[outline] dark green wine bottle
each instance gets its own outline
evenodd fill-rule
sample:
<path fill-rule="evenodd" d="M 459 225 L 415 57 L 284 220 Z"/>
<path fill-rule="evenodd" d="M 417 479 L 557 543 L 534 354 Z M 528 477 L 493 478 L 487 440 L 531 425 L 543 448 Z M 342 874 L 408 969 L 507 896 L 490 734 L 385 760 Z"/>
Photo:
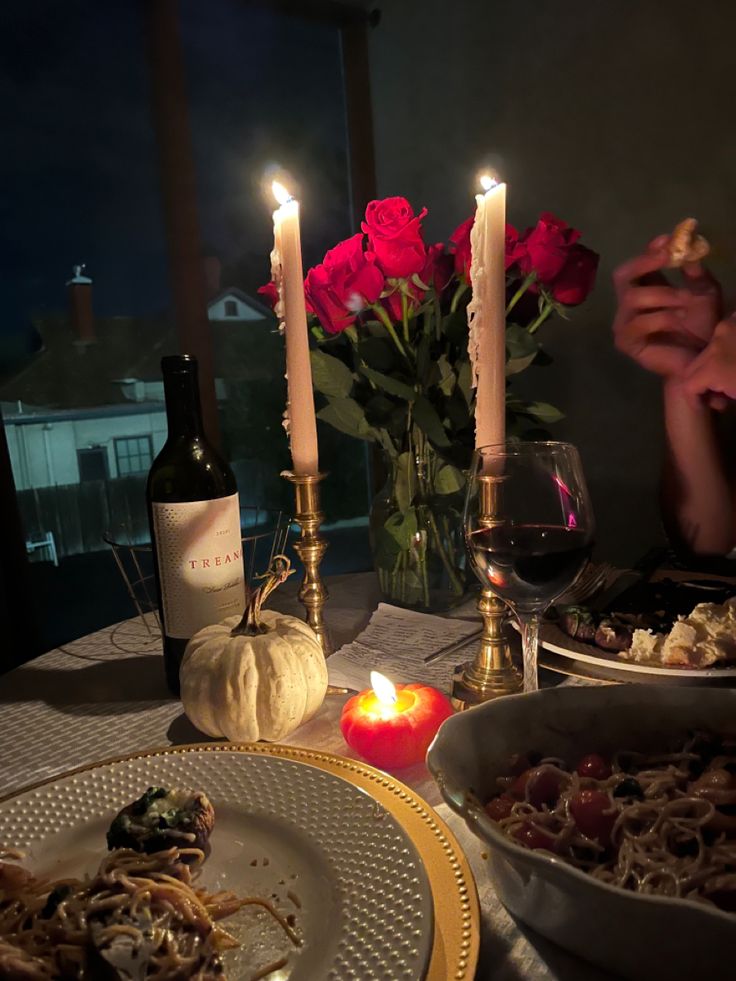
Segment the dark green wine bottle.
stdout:
<path fill-rule="evenodd" d="M 208 441 L 203 431 L 196 359 L 189 355 L 165 356 L 161 361 L 168 426 L 168 438 L 152 465 L 147 482 L 147 500 L 164 648 L 164 659 L 167 685 L 174 694 L 179 694 L 179 670 L 187 642 L 198 630 L 232 615 L 241 615 L 246 604 L 238 493 L 233 472 Z"/>

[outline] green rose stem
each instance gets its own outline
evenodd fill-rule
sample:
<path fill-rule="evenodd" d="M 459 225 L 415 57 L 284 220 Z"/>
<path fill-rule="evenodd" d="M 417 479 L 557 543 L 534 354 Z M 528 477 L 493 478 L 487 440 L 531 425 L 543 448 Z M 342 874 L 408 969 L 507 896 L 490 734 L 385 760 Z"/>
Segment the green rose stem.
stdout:
<path fill-rule="evenodd" d="M 420 494 L 421 472 L 410 465 L 412 460 L 424 460 L 426 456 L 424 445 L 425 439 L 422 432 L 412 425 L 409 435 L 410 447 L 408 462 L 409 471 L 413 471 L 416 478 L 416 485 L 414 490 L 410 490 L 410 499 L 414 499 L 415 494 Z M 427 563 L 427 539 L 419 533 L 416 548 L 421 578 L 424 605 L 429 607 L 429 583 Z M 412 436 L 416 450 L 412 450 Z M 411 423 L 411 406 L 409 415 Z"/>
<path fill-rule="evenodd" d="M 385 309 L 378 304 L 374 304 L 371 308 L 385 327 L 400 353 L 410 365 L 411 361 L 395 330 L 393 325 Z"/>
<path fill-rule="evenodd" d="M 426 504 L 423 507 L 425 521 L 429 526 L 437 552 L 448 575 L 453 591 L 459 595 L 463 593 L 463 585 L 458 576 L 443 543 L 442 537 L 437 524 L 436 517 L 430 505 Z M 417 475 L 419 480 L 422 480 L 422 496 L 426 500 L 429 496 L 427 479 L 431 462 L 429 458 L 430 448 L 426 437 L 422 431 L 417 428 L 415 438 L 417 449 L 417 459 L 421 459 L 422 463 L 421 472 Z M 422 570 L 425 578 L 427 574 L 426 566 L 426 547 Z"/>
<path fill-rule="evenodd" d="M 514 308 L 530 286 L 536 279 L 536 273 L 531 271 L 525 278 L 511 299 L 506 309 L 506 314 L 507 316 Z"/>
<path fill-rule="evenodd" d="M 551 302 L 547 301 L 536 319 L 526 328 L 530 334 L 534 334 L 554 310 L 554 306 Z"/>
<path fill-rule="evenodd" d="M 343 331 L 348 337 L 353 346 L 355 351 L 355 355 L 358 359 L 360 365 L 364 367 L 368 367 L 364 359 L 360 356 L 359 349 L 359 340 L 356 328 L 352 324 Z M 367 379 L 371 387 L 374 391 L 378 390 L 376 383 L 369 377 Z"/>
<path fill-rule="evenodd" d="M 453 296 L 450 306 L 450 310 L 453 314 L 457 309 L 460 300 L 468 288 L 467 283 L 460 282 Z"/>
<path fill-rule="evenodd" d="M 407 345 L 409 345 L 410 341 L 408 319 L 408 309 L 407 296 L 404 290 L 402 288 L 401 295 L 402 320 L 404 340 Z"/>

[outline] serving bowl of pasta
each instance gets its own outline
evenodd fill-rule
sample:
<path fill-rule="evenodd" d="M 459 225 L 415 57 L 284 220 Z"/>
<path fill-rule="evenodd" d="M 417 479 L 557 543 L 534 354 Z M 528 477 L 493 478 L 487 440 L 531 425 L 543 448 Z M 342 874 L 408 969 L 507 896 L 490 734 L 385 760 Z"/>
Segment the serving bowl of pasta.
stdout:
<path fill-rule="evenodd" d="M 485 846 L 489 875 L 500 899 L 510 912 L 554 942 L 618 975 L 634 979 L 722 976 L 736 946 L 736 690 L 619 685 L 596 688 L 569 687 L 498 699 L 447 720 L 430 748 L 427 762 L 443 796 Z"/>

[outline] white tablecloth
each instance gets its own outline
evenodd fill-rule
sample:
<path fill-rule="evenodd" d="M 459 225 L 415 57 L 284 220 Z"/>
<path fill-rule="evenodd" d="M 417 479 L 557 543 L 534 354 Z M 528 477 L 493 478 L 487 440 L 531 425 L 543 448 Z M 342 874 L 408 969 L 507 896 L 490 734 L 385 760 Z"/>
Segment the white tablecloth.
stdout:
<path fill-rule="evenodd" d="M 94 760 L 170 745 L 204 741 L 187 720 L 178 701 L 169 696 L 164 681 L 159 642 L 139 619 L 131 619 L 72 642 L 0 677 L 0 796 Z M 560 979 L 566 981 L 605 981 L 609 976 L 571 956 L 514 921 L 497 900 L 481 857 L 481 845 L 442 801 L 431 778 L 423 764 L 395 775 L 428 801 L 452 829 L 466 853 L 475 876 L 481 903 L 482 927 L 481 954 L 477 978 L 504 981 Z M 379 599 L 373 574 L 334 577 L 328 584 L 331 597 L 326 612 L 335 647 L 352 640 L 365 626 Z M 292 744 L 348 756 L 353 755 L 344 742 L 337 724 L 345 697 L 329 696 L 317 716 L 285 741 Z M 300 612 L 292 583 L 271 604 L 289 612 Z"/>

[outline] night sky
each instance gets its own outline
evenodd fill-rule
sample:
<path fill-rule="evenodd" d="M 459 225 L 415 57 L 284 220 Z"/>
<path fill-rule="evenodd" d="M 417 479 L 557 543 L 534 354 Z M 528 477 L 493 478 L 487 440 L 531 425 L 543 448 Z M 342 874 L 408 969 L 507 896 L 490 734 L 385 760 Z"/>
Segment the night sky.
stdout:
<path fill-rule="evenodd" d="M 32 317 L 66 310 L 64 285 L 75 262 L 85 262 L 93 279 L 95 311 L 99 316 L 152 314 L 168 308 L 167 269 L 155 141 L 149 110 L 149 86 L 140 3 L 133 0 L 67 0 L 5 0 L 0 18 L 0 125 L 3 135 L 0 157 L 0 253 L 5 311 L 0 332 L 4 344 L 23 335 Z M 338 31 L 250 7 L 237 0 L 180 0 L 181 27 L 189 93 L 204 250 L 220 255 L 225 271 L 223 285 L 238 285 L 250 291 L 268 278 L 272 201 L 264 196 L 263 179 L 269 167 L 280 166 L 298 176 L 302 201 L 305 265 L 319 261 L 325 249 L 350 232 L 344 117 Z"/>

